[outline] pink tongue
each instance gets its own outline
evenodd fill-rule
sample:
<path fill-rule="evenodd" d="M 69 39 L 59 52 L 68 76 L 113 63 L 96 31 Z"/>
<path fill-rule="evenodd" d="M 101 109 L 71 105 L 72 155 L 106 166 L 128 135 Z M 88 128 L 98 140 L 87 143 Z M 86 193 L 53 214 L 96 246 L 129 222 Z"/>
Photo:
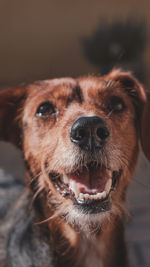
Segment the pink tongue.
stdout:
<path fill-rule="evenodd" d="M 83 193 L 95 193 L 104 191 L 105 185 L 110 176 L 106 168 L 102 167 L 103 168 L 97 167 L 99 168 L 94 167 L 90 167 L 90 169 L 83 167 L 82 170 L 69 174 L 69 178 L 77 182 L 80 187 L 80 191 Z"/>

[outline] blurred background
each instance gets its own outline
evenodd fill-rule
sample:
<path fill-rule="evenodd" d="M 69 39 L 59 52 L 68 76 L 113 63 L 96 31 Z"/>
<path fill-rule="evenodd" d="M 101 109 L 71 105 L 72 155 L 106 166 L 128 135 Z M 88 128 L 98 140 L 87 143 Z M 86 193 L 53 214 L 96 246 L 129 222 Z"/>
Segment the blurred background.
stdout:
<path fill-rule="evenodd" d="M 64 76 L 70 76 L 74 77 L 89 74 L 107 73 L 112 67 L 121 67 L 128 70 L 131 70 L 134 74 L 145 86 L 149 91 L 150 85 L 150 0 L 128 0 L 124 1 L 116 0 L 78 0 L 74 1 L 70 0 L 32 0 L 28 1 L 18 0 L 0 0 L 0 89 L 24 83 L 29 83 L 35 80 Z M 150 165 L 142 154 L 141 155 L 138 168 L 130 187 L 127 202 L 131 215 L 131 217 L 127 223 L 127 229 L 126 236 L 129 252 L 131 259 L 131 267 L 146 267 L 150 266 Z M 0 168 L 20 179 L 24 178 L 24 168 L 20 152 L 12 146 L 8 144 L 0 143 Z"/>

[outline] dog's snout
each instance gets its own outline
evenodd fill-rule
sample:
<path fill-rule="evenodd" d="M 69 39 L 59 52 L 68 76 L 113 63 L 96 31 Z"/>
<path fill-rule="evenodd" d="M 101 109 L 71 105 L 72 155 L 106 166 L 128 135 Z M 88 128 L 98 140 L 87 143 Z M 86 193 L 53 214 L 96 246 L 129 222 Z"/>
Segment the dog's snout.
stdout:
<path fill-rule="evenodd" d="M 89 117 L 81 117 L 75 121 L 73 125 L 72 126 L 70 134 L 71 141 L 77 145 L 81 148 L 87 150 L 100 149 L 105 143 L 110 134 L 109 128 L 105 120 L 97 116 L 93 116 Z"/>

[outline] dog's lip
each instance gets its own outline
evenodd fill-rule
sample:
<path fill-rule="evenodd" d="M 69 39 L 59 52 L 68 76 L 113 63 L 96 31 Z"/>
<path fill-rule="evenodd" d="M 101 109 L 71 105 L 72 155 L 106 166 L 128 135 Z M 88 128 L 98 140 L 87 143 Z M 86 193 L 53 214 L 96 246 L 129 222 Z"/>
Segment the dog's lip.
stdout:
<path fill-rule="evenodd" d="M 82 201 L 80 200 L 76 200 L 75 202 L 75 206 L 79 209 L 86 214 L 97 214 L 97 213 L 109 211 L 111 208 L 111 206 L 110 193 L 105 197 L 107 198 L 101 199 L 96 199 L 98 200 L 92 199 L 94 200 L 89 200 L 83 199 Z"/>

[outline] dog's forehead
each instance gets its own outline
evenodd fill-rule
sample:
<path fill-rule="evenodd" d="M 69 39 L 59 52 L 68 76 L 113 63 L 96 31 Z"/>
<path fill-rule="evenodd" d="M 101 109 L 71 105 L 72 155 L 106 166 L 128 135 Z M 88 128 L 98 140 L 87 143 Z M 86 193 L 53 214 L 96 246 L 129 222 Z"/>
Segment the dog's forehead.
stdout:
<path fill-rule="evenodd" d="M 85 77 L 87 76 L 84 77 L 75 79 L 69 77 L 53 79 L 35 82 L 34 85 L 29 88 L 29 95 L 32 96 L 36 96 L 44 94 L 52 93 L 56 91 L 61 94 L 63 93 L 67 95 L 70 92 L 78 87 L 79 88 L 84 92 L 88 92 L 90 90 L 101 90 L 107 87 L 107 84 L 108 82 L 100 77 L 89 76 Z"/>
<path fill-rule="evenodd" d="M 44 94 L 48 94 L 54 92 L 52 91 L 56 91 L 56 89 L 60 89 L 60 91 L 63 91 L 63 89 L 71 89 L 75 87 L 76 87 L 76 83 L 77 83 L 75 79 L 68 77 L 64 77 L 66 78 L 59 78 L 46 80 L 40 81 L 35 82 L 35 83 L 28 87 L 30 97 L 41 96 Z"/>
<path fill-rule="evenodd" d="M 67 84 L 71 86 L 76 86 L 76 80 L 70 77 L 64 77 L 60 78 L 57 78 L 49 80 L 45 80 L 45 83 L 48 83 L 49 85 L 54 87 L 57 86 L 65 84 L 67 85 Z"/>
<path fill-rule="evenodd" d="M 99 77 L 93 76 L 84 76 L 86 77 L 81 77 L 77 79 L 78 82 L 81 88 L 83 88 L 85 90 L 89 90 L 91 88 L 103 88 L 107 86 L 108 81 L 103 78 L 103 76 Z"/>
<path fill-rule="evenodd" d="M 99 77 L 93 76 L 86 76 L 88 77 L 84 77 L 77 79 L 79 85 L 82 91 L 85 98 L 93 96 L 99 92 L 99 93 L 105 91 L 105 93 L 107 89 L 111 89 L 109 88 L 114 84 L 110 83 L 107 79 L 106 81 L 103 76 Z"/>

